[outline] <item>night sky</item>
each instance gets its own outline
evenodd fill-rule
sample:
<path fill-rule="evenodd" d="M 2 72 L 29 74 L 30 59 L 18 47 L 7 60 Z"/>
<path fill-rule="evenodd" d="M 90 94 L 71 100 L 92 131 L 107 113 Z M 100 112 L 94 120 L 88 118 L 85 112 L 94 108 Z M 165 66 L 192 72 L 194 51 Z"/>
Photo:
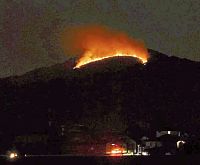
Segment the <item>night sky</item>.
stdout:
<path fill-rule="evenodd" d="M 4 77 L 12 75 L 19 75 L 39 67 L 47 66 L 63 62 L 72 55 L 65 56 L 60 47 L 58 37 L 63 28 L 70 25 L 89 24 L 102 24 L 124 31 L 135 38 L 141 39 L 146 43 L 147 47 L 169 55 L 174 55 L 183 58 L 187 58 L 193 60 L 200 61 L 200 0 L 135 0 L 57 0 L 0 0 L 0 77 Z"/>

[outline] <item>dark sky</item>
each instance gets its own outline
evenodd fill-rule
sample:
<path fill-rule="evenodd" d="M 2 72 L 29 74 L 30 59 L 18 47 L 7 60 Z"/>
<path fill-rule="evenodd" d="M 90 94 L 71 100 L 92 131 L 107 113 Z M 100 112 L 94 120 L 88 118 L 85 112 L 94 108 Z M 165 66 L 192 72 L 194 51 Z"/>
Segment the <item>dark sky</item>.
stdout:
<path fill-rule="evenodd" d="M 91 24 L 96 23 L 106 25 L 126 32 L 131 36 L 141 39 L 146 43 L 147 47 L 167 54 L 198 61 L 200 61 L 200 0 L 112 0 L 32 0 L 0 0 L 0 77 L 21 74 L 39 67 L 47 66 L 65 61 L 70 56 L 66 57 L 63 53 L 58 43 L 58 35 L 66 25 Z"/>

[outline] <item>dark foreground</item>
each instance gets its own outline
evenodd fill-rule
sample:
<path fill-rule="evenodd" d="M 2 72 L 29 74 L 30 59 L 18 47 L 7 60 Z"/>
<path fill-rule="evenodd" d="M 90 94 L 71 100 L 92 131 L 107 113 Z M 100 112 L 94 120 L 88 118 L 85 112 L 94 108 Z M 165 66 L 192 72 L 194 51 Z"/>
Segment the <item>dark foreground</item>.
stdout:
<path fill-rule="evenodd" d="M 22 164 L 29 165 L 48 165 L 52 164 L 59 165 L 63 164 L 68 165 L 73 165 L 77 164 L 84 165 L 105 165 L 109 164 L 118 165 L 142 165 L 144 164 L 153 165 L 199 165 L 200 163 L 200 155 L 195 155 L 191 156 L 172 156 L 154 157 L 83 157 L 63 156 L 39 156 L 27 157 L 19 159 L 14 161 L 10 161 L 5 158 L 0 158 L 0 165 L 6 164 L 7 165 L 13 164 L 16 165 Z"/>

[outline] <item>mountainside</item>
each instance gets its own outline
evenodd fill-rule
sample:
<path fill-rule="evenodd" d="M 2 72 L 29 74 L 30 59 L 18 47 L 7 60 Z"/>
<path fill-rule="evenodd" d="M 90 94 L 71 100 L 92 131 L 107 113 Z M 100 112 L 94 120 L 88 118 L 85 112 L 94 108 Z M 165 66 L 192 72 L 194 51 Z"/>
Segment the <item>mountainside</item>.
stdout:
<path fill-rule="evenodd" d="M 195 133 L 199 132 L 200 128 L 200 63 L 174 57 L 169 57 L 153 50 L 149 50 L 150 56 L 149 62 L 145 65 L 140 64 L 135 58 L 114 58 L 89 64 L 79 69 L 73 70 L 74 60 L 69 60 L 64 64 L 60 64 L 47 68 L 42 68 L 28 73 L 22 76 L 5 78 L 0 80 L 0 132 L 19 132 L 44 131 L 48 129 L 48 121 L 52 121 L 53 124 L 60 123 L 64 123 L 67 125 L 73 123 L 80 123 L 98 130 L 108 130 L 113 129 L 123 131 L 128 130 L 134 136 L 139 136 L 143 134 L 147 134 L 155 130 L 167 128 L 182 130 Z"/>

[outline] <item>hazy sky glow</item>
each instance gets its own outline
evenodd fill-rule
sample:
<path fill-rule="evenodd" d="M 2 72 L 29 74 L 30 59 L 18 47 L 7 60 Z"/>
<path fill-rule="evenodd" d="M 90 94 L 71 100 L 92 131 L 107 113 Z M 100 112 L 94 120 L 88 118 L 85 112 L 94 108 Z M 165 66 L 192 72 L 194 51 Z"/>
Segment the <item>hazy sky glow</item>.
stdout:
<path fill-rule="evenodd" d="M 147 47 L 171 55 L 175 55 L 182 58 L 187 58 L 193 60 L 200 61 L 200 30 L 199 26 L 200 18 L 200 0 L 170 0 L 166 1 L 154 0 L 109 0 L 61 0 L 57 1 L 49 0 L 0 0 L 0 78 L 11 75 L 22 74 L 33 69 L 62 62 L 66 60 L 66 56 L 64 56 L 57 39 L 59 34 L 64 26 L 83 24 L 94 24 L 94 23 L 106 25 L 126 32 L 133 37 L 141 39 L 146 43 Z"/>

